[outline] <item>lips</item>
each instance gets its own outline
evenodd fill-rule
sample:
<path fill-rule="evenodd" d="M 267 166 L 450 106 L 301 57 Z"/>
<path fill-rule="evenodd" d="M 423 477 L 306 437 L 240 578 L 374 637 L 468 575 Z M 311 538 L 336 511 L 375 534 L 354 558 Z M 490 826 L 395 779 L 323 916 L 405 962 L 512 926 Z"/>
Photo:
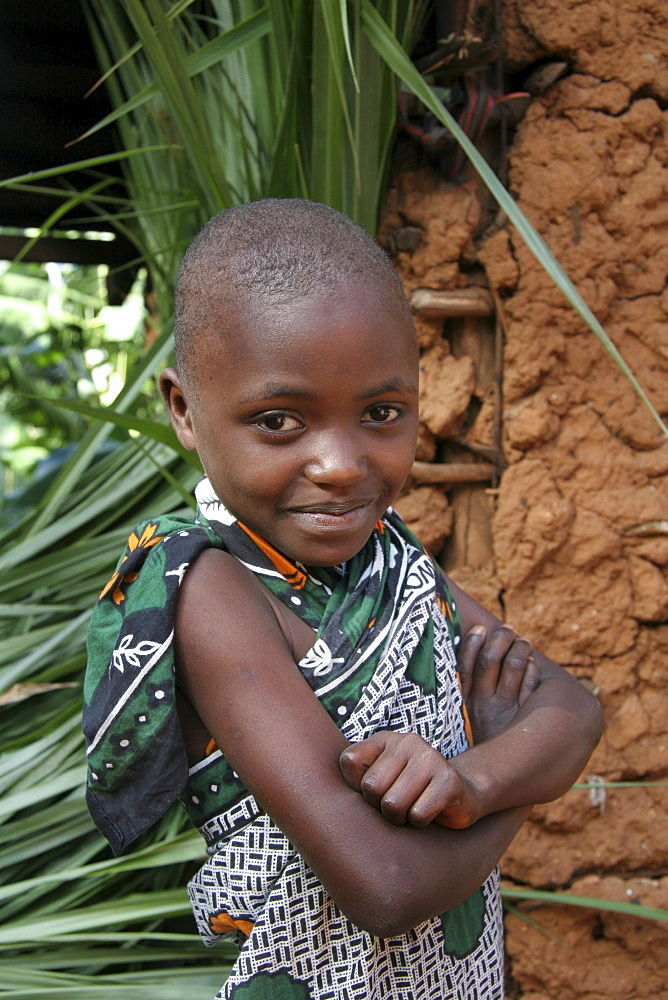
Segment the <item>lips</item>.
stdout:
<path fill-rule="evenodd" d="M 376 498 L 367 498 L 365 497 L 347 501 L 320 503 L 311 504 L 290 508 L 292 512 L 301 513 L 318 514 L 322 513 L 326 514 L 341 515 L 362 507 L 367 507 Z"/>
<path fill-rule="evenodd" d="M 365 520 L 375 498 L 363 498 L 344 502 L 333 502 L 318 504 L 306 505 L 289 509 L 289 513 L 302 523 L 317 528 L 353 528 Z"/>

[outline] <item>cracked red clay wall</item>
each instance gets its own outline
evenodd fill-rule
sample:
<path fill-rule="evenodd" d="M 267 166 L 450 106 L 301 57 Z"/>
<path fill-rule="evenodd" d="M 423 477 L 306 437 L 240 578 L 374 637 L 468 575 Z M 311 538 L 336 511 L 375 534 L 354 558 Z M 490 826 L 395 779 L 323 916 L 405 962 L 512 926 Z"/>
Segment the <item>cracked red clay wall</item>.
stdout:
<path fill-rule="evenodd" d="M 608 729 L 586 772 L 608 780 L 668 779 L 668 443 L 601 346 L 568 306 L 511 228 L 488 233 L 477 255 L 503 300 L 505 332 L 504 391 L 504 449 L 509 465 L 502 478 L 493 525 L 495 564 L 489 574 L 510 623 L 597 690 L 605 710 Z M 546 55 L 568 59 L 574 71 L 533 102 L 510 152 L 510 189 L 606 328 L 663 415 L 668 416 L 668 111 L 668 8 L 663 0 L 546 0 L 506 0 L 506 56 L 516 69 Z M 615 788 L 593 802 L 588 791 L 571 791 L 557 803 L 537 808 L 503 860 L 504 876 L 518 882 L 668 908 L 667 788 Z M 668 932 L 664 924 L 586 910 L 542 906 L 530 912 L 546 933 L 512 915 L 506 919 L 511 996 L 532 1000 L 642 1000 L 668 997 Z M 476 224 L 469 190 L 460 190 L 457 209 L 447 184 L 420 196 L 420 176 L 392 193 L 385 228 L 415 222 L 428 236 L 422 260 L 399 252 L 396 262 L 407 286 L 454 287 L 462 282 L 455 256 L 472 259 L 461 221 Z M 440 201 L 454 223 L 456 241 L 431 218 Z M 420 324 L 423 345 L 430 344 L 429 324 Z"/>
<path fill-rule="evenodd" d="M 487 239 L 480 256 L 505 299 L 504 436 L 509 468 L 503 476 L 494 525 L 496 563 L 507 618 L 555 658 L 595 685 L 606 712 L 607 731 L 587 770 L 609 780 L 668 779 L 668 444 L 592 334 L 573 316 L 513 232 L 501 230 Z M 668 10 L 664 2 L 518 2 L 507 4 L 507 55 L 516 64 L 543 54 L 566 56 L 576 70 L 532 105 L 511 149 L 511 191 L 576 283 L 665 418 L 668 411 L 668 111 Z M 534 885 L 573 885 L 570 891 L 668 908 L 668 852 L 666 820 L 667 788 L 609 789 L 602 804 L 594 805 L 586 791 L 572 791 L 559 802 L 537 810 L 504 859 L 504 874 Z M 519 993 L 532 1000 L 633 1000 L 668 997 L 668 932 L 664 926 L 626 917 L 549 908 L 531 914 L 553 934 L 553 940 L 512 916 L 507 923 L 510 968 Z M 516 264 L 516 277 L 508 281 L 510 260 Z"/>

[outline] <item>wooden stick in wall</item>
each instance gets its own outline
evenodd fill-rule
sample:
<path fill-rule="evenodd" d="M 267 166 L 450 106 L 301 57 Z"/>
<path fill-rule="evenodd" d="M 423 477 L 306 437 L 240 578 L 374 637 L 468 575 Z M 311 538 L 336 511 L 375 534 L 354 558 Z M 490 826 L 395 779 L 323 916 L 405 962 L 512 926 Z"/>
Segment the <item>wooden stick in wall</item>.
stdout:
<path fill-rule="evenodd" d="M 417 483 L 425 484 L 429 483 L 443 485 L 462 483 L 468 483 L 487 482 L 493 480 L 497 470 L 494 465 L 490 463 L 432 463 L 420 461 L 415 461 L 410 474 L 410 479 Z"/>
<path fill-rule="evenodd" d="M 410 306 L 417 312 L 424 316 L 435 317 L 484 317 L 492 315 L 494 311 L 494 301 L 489 290 L 479 286 L 471 286 L 461 289 L 440 291 L 424 288 L 415 289 L 410 298 Z"/>

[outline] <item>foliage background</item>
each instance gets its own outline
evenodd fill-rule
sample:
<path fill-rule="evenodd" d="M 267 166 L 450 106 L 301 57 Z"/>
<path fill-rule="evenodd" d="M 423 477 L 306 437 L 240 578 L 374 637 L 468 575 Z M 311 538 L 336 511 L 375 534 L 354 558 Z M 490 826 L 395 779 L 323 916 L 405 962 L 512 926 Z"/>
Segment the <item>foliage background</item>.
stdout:
<path fill-rule="evenodd" d="M 187 1 L 169 7 L 158 0 L 111 5 L 93 0 L 84 7 L 103 70 L 116 66 L 106 82 L 116 111 L 107 123 L 117 128 L 125 189 L 105 170 L 109 157 L 87 162 L 91 184 L 83 193 L 72 193 L 65 168 L 14 180 L 51 190 L 57 207 L 41 232 L 53 232 L 65 207 L 78 210 L 96 231 L 113 227 L 132 240 L 152 293 L 154 340 L 146 349 L 141 280 L 120 318 L 105 305 L 100 273 L 17 264 L 5 274 L 0 293 L 5 296 L 0 361 L 7 381 L 2 454 L 8 488 L 21 488 L 36 458 L 63 453 L 67 460 L 3 506 L 0 540 L 0 785 L 0 991 L 12 998 L 44 995 L 158 998 L 212 996 L 219 988 L 232 952 L 223 945 L 212 958 L 195 937 L 183 886 L 203 849 L 198 833 L 187 830 L 178 806 L 124 858 L 114 860 L 89 819 L 83 797 L 85 769 L 80 722 L 85 633 L 92 607 L 134 523 L 157 510 L 186 509 L 200 471 L 156 414 L 154 376 L 170 351 L 173 280 L 181 251 L 209 216 L 229 205 L 267 195 L 308 196 L 330 202 L 375 230 L 394 116 L 396 80 L 362 30 L 362 4 L 279 2 L 267 9 L 257 2 L 213 2 L 204 17 Z M 400 45 L 409 47 L 421 15 L 420 3 L 380 3 L 376 10 Z M 27 388 L 41 399 L 39 403 L 16 392 Z M 113 412 L 99 409 L 113 397 Z"/>

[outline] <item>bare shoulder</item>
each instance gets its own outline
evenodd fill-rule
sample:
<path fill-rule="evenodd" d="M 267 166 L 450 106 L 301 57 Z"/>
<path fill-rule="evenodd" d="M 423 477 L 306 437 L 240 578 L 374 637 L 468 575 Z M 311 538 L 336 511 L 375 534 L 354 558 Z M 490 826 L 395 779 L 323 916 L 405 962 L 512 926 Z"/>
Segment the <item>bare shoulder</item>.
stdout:
<path fill-rule="evenodd" d="M 201 760 L 213 735 L 198 707 L 210 698 L 209 688 L 219 686 L 221 673 L 229 662 L 234 662 L 240 643 L 239 629 L 247 635 L 263 624 L 269 633 L 265 641 L 271 645 L 272 621 L 265 594 L 265 588 L 234 558 L 222 550 L 209 547 L 201 553 L 189 568 L 181 584 L 175 619 L 175 636 L 178 710 L 182 734 L 189 762 L 193 764 Z"/>
<path fill-rule="evenodd" d="M 235 611 L 241 610 L 262 619 L 271 609 L 262 586 L 252 573 L 235 558 L 221 549 L 207 548 L 201 553 L 185 575 L 181 588 L 177 609 L 176 630 L 182 639 L 200 631 L 202 617 L 216 612 L 206 624 L 207 630 L 230 619 L 232 623 L 236 618 Z"/>
<path fill-rule="evenodd" d="M 180 686 L 206 723 L 199 706 L 206 702 L 209 686 L 220 683 L 222 671 L 238 662 L 243 662 L 247 656 L 247 636 L 262 635 L 263 644 L 281 646 L 280 630 L 276 629 L 270 607 L 252 574 L 228 553 L 212 548 L 205 550 L 188 570 L 181 585 L 175 620 L 175 638 L 177 674 Z"/>
<path fill-rule="evenodd" d="M 177 666 L 181 685 L 187 691 L 196 683 L 202 683 L 209 674 L 216 674 L 225 665 L 243 662 L 260 646 L 266 654 L 282 656 L 287 652 L 296 664 L 313 644 L 315 633 L 309 626 L 290 611 L 238 560 L 223 550 L 210 548 L 203 551 L 184 578 L 177 607 L 176 628 Z M 213 645 L 215 650 L 206 649 Z"/>

